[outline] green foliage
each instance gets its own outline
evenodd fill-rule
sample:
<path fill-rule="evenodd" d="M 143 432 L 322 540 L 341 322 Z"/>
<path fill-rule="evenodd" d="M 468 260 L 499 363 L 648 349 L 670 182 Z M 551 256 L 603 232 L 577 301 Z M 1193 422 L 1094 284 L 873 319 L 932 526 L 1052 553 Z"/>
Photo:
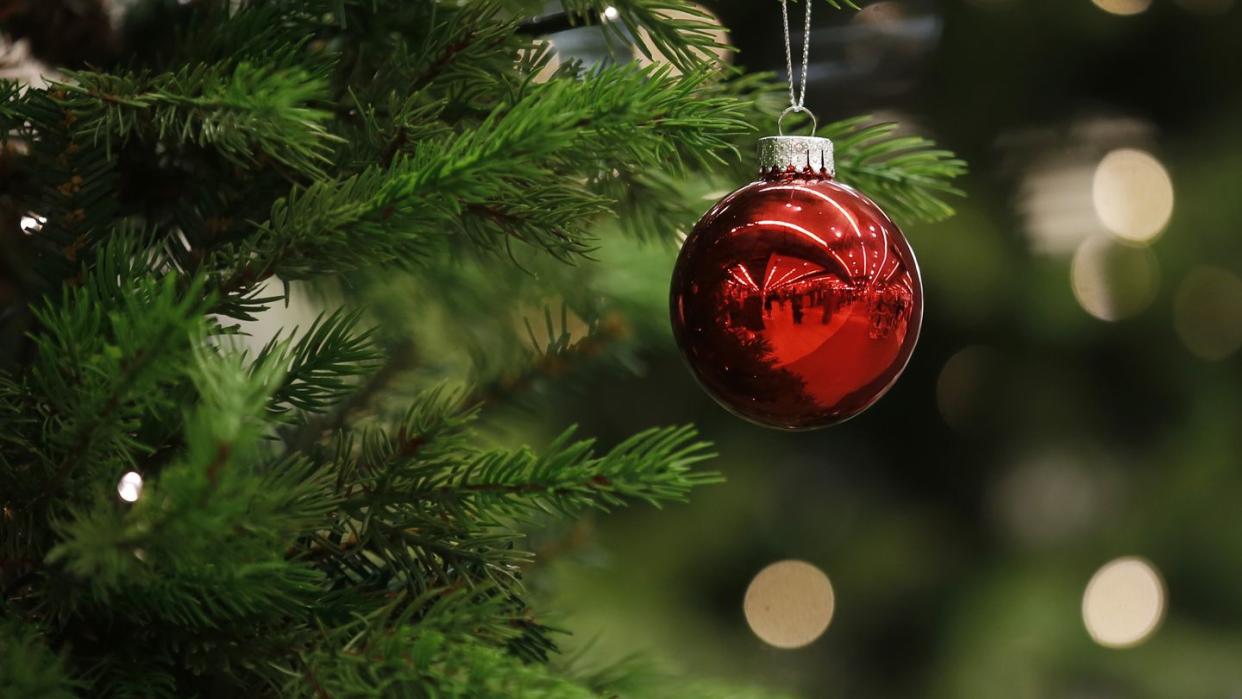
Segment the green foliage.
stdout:
<path fill-rule="evenodd" d="M 279 69 L 242 63 L 235 66 L 202 64 L 187 67 L 177 72 L 155 75 L 74 72 L 67 75 L 74 81 L 53 87 L 67 93 L 61 103 L 76 116 L 74 133 L 89 143 L 102 142 L 108 151 L 135 138 L 167 147 L 188 146 L 210 149 L 238 167 L 252 166 L 265 156 L 300 176 L 321 176 L 332 137 L 323 126 L 330 114 L 307 105 L 325 96 L 327 82 L 299 69 Z"/>
<path fill-rule="evenodd" d="M 7 696 L 22 697 L 38 697 L 50 699 L 66 699 L 75 696 L 81 685 L 71 679 L 64 667 L 63 659 L 52 653 L 43 642 L 33 625 L 20 626 L 12 621 L 0 622 L 0 689 L 4 690 Z"/>
<path fill-rule="evenodd" d="M 536 560 L 523 535 L 548 523 L 643 503 L 675 503 L 719 476 L 699 469 L 711 450 L 690 427 L 652 428 L 603 448 L 565 428 L 542 450 L 500 442 L 482 418 L 481 401 L 497 401 L 580 356 L 610 362 L 608 343 L 628 334 L 626 321 L 609 315 L 591 255 L 611 214 L 633 238 L 669 240 L 697 214 L 687 184 L 730 174 L 754 124 L 780 111 L 779 88 L 768 76 L 732 75 L 707 59 L 716 48 L 703 13 L 684 0 L 615 1 L 620 22 L 604 27 L 614 41 L 639 41 L 676 65 L 584 67 L 571 61 L 546 77 L 550 49 L 518 31 L 527 2 L 442 3 L 431 0 L 280 0 L 276 2 L 198 3 L 174 11 L 143 6 L 158 25 L 123 63 L 70 72 L 45 89 L 0 82 L 6 224 L 32 212 L 47 220 L 37 234 L 4 236 L 17 276 L 0 315 L 0 333 L 11 346 L 0 379 L 0 694 L 134 696 L 230 695 L 480 697 L 669 696 L 584 677 L 554 664 L 556 632 L 531 609 L 525 582 Z M 941 217 L 960 164 L 921 140 L 895 139 L 886 127 L 836 124 L 843 174 L 912 219 Z M 345 290 L 346 308 L 275 336 L 251 354 L 235 348 L 237 339 L 289 293 L 273 280 L 333 280 Z M 455 322 L 448 355 L 463 363 L 502 347 L 463 373 L 418 355 L 423 343 L 392 307 L 411 317 Z M 386 275 L 403 297 L 367 306 L 357 302 Z M 118 499 L 118 481 L 132 471 L 143 478 L 137 501 Z M 597 17 L 604 3 L 576 0 L 566 7 L 575 21 Z M 547 336 L 540 339 L 526 316 L 545 308 Z M 443 388 L 462 375 L 478 379 L 475 389 Z"/>
<path fill-rule="evenodd" d="M 899 125 L 892 123 L 876 123 L 869 117 L 858 117 L 829 124 L 818 131 L 820 135 L 833 139 L 836 150 L 836 161 L 839 177 L 864 191 L 896 218 L 934 222 L 949 218 L 955 212 L 945 200 L 946 195 L 960 196 L 962 192 L 951 184 L 951 180 L 966 173 L 966 164 L 948 151 L 935 148 L 932 142 L 922 137 L 894 135 Z"/>
<path fill-rule="evenodd" d="M 371 374 L 383 357 L 371 341 L 372 331 L 361 331 L 357 329 L 362 317 L 359 311 L 347 312 L 342 310 L 326 316 L 321 315 L 295 342 L 292 338 L 281 340 L 278 333 L 262 349 L 255 358 L 253 371 L 267 371 L 270 366 L 282 367 L 283 373 L 280 383 L 268 400 L 268 410 L 279 415 L 293 409 L 309 412 L 320 412 L 350 394 L 354 388 L 351 379 Z"/>
<path fill-rule="evenodd" d="M 299 667 L 286 669 L 289 679 L 284 688 L 288 696 L 379 697 L 387 696 L 484 698 L 535 697 L 574 699 L 599 696 L 587 688 L 555 674 L 543 664 L 527 664 L 480 638 L 503 639 L 516 634 L 512 625 L 495 626 L 497 617 L 504 619 L 507 611 L 492 598 L 456 592 L 429 594 L 401 613 L 386 609 L 378 614 L 384 623 L 363 617 L 325 634 L 322 642 L 299 658 Z M 371 631 L 377 627 L 387 629 L 379 635 Z"/>
<path fill-rule="evenodd" d="M 585 252 L 592 222 L 608 209 L 611 201 L 565 179 L 576 172 L 585 177 L 619 168 L 638 169 L 657 162 L 671 168 L 711 163 L 728 144 L 727 138 L 746 129 L 732 102 L 719 96 L 695 99 L 710 77 L 706 71 L 675 77 L 666 69 L 620 66 L 596 71 L 576 81 L 560 80 L 528 85 L 511 101 L 497 106 L 474 130 L 455 137 L 425 141 L 386 170 L 375 166 L 340 181 L 320 181 L 275 203 L 269 218 L 245 247 L 246 260 L 264 260 L 264 270 L 289 279 L 327 271 L 345 272 L 376 262 L 410 265 L 427 259 L 442 243 L 445 235 L 460 237 L 487 250 L 519 240 L 565 259 Z"/>

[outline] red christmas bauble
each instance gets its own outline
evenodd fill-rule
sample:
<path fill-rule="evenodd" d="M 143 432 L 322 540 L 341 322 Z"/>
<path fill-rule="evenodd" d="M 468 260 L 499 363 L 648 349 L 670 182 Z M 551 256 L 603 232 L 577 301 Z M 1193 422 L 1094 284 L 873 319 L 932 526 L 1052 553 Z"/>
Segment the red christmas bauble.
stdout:
<path fill-rule="evenodd" d="M 790 430 L 807 430 L 833 425 L 855 416 L 878 400 L 894 383 L 907 364 L 918 338 L 922 315 L 922 286 L 914 253 L 900 229 L 869 198 L 833 179 L 831 141 L 798 136 L 760 139 L 761 178 L 720 200 L 699 222 L 685 242 L 676 263 L 671 286 L 671 318 L 676 341 L 697 379 L 710 395 L 731 412 L 761 425 Z"/>

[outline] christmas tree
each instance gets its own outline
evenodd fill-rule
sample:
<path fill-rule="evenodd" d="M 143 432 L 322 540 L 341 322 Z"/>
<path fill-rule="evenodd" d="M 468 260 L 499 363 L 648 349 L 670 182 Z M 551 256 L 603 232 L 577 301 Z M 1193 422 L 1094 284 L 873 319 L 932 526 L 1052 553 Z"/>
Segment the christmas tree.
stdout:
<path fill-rule="evenodd" d="M 0 83 L 3 273 L 0 290 L 0 693 L 4 696 L 411 696 L 448 697 L 737 696 L 722 688 L 649 674 L 629 661 L 601 668 L 558 655 L 554 611 L 531 603 L 529 578 L 537 572 L 529 531 L 554 539 L 583 512 L 678 501 L 721 476 L 701 466 L 712 450 L 689 426 L 654 427 L 606 448 L 564 425 L 539 449 L 510 443 L 479 416 L 487 407 L 520 400 L 533 383 L 619 365 L 642 349 L 633 327 L 663 320 L 627 314 L 628 289 L 597 285 L 607 249 L 672 241 L 698 217 L 704 184 L 744 181 L 755 127 L 773 123 L 785 88 L 772 77 L 729 69 L 709 15 L 684 0 L 569 0 L 558 14 L 531 19 L 542 3 L 373 0 L 149 1 L 132 3 L 56 2 L 17 4 L 0 15 L 7 42 L 22 42 L 40 64 L 32 74 Z M 959 161 L 891 125 L 860 117 L 820 129 L 837 142 L 840 179 L 866 190 L 902 222 L 944 218 Z M 542 36 L 555 25 L 599 27 L 608 40 L 646 59 L 592 66 L 559 57 Z M 245 338 L 300 292 L 328 311 L 247 348 Z"/>

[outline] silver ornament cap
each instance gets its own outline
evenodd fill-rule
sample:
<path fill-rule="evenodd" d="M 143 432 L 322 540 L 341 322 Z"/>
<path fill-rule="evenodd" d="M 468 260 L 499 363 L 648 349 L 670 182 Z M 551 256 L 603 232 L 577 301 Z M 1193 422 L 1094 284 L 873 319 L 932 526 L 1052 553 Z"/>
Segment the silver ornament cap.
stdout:
<path fill-rule="evenodd" d="M 816 172 L 824 171 L 830 176 L 835 176 L 834 146 L 832 141 L 827 138 L 811 136 L 771 136 L 758 139 L 758 159 L 761 172 L 769 172 L 774 169 L 784 171 L 791 168 L 800 172 L 808 168 Z"/>

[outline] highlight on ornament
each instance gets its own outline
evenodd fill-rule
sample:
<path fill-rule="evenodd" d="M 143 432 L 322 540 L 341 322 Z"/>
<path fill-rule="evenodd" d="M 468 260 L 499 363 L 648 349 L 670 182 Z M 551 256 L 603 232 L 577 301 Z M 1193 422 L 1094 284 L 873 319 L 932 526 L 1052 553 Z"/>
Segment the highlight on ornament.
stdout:
<path fill-rule="evenodd" d="M 743 604 L 744 615 L 750 628 L 760 640 L 776 648 L 793 649 L 804 647 L 818 639 L 826 630 L 831 622 L 835 607 L 835 595 L 830 580 L 824 572 L 808 562 L 797 560 L 783 560 L 769 565 L 756 574 L 747 588 Z"/>

